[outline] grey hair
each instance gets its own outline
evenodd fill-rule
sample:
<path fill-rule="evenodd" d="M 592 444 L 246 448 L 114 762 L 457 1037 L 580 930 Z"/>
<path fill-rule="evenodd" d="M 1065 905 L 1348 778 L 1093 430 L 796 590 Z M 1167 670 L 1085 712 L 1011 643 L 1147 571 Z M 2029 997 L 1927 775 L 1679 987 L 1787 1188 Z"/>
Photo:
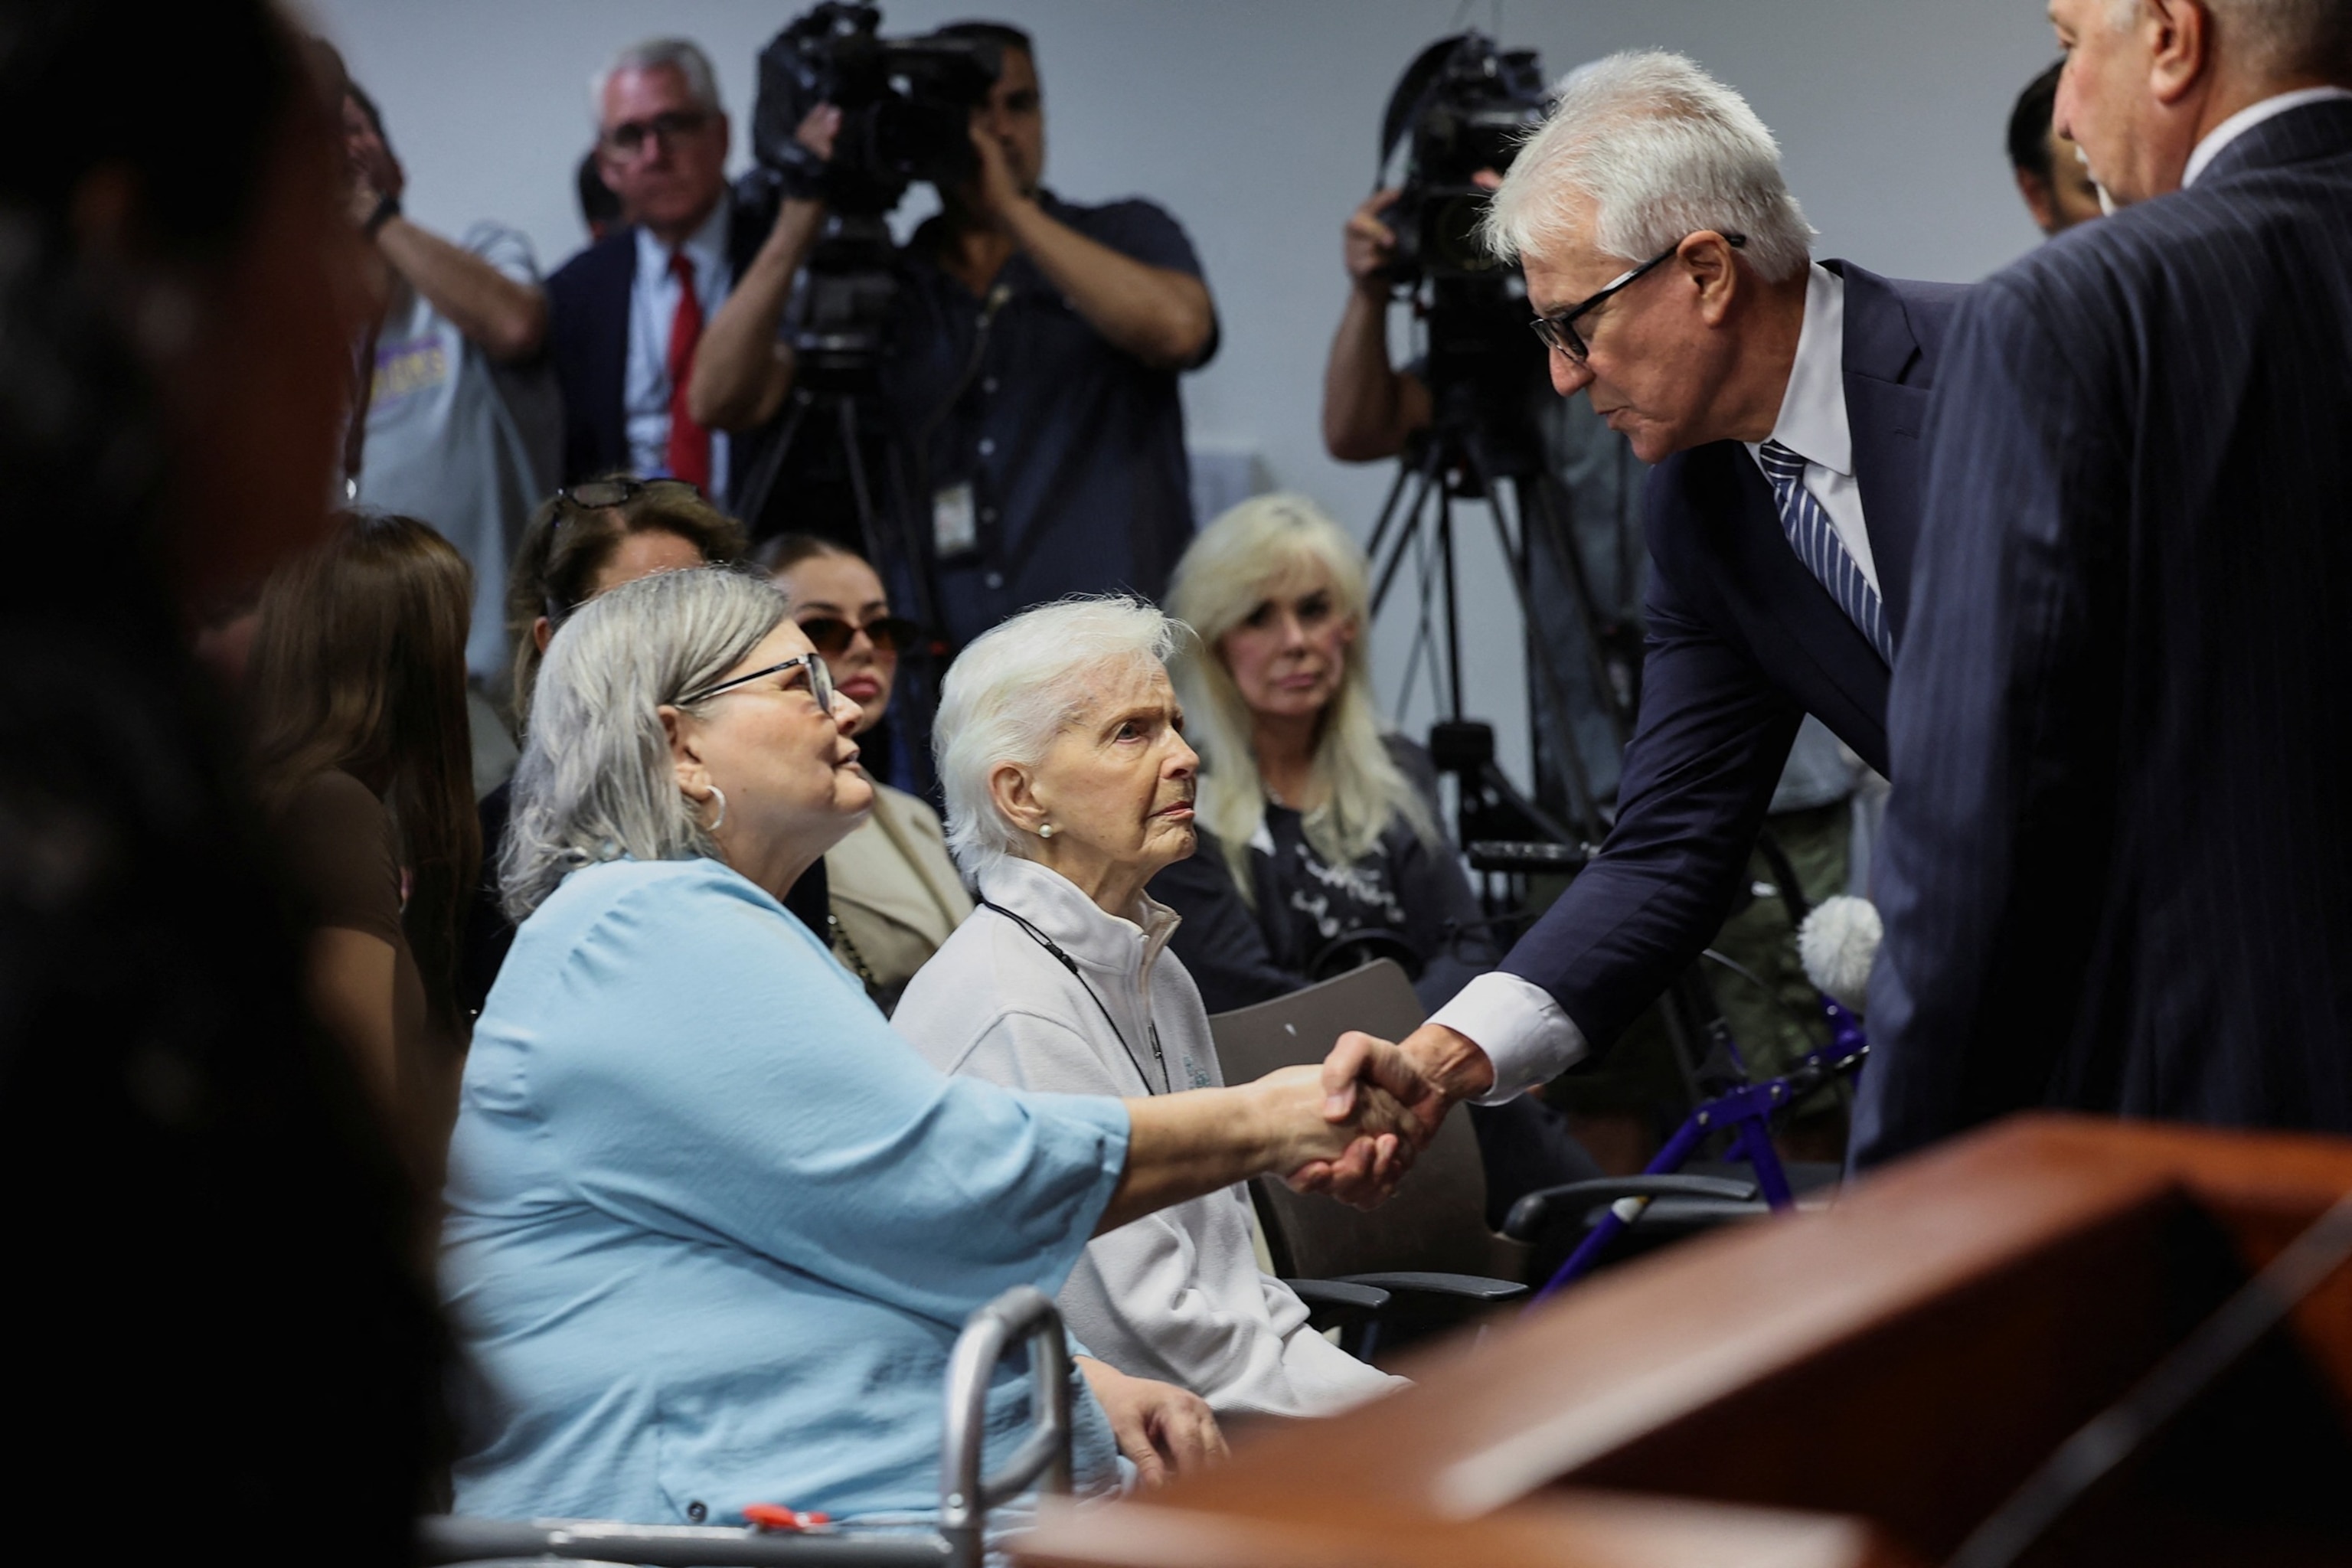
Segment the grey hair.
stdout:
<path fill-rule="evenodd" d="M 2201 0 L 2216 22 L 2215 51 L 2258 75 L 2275 79 L 2310 73 L 2340 83 L 2352 67 L 2352 8 L 2340 0 Z M 2114 30 L 2127 27 L 2140 13 L 2142 0 L 2109 0 L 2107 20 Z"/>
<path fill-rule="evenodd" d="M 1369 567 L 1361 546 L 1321 508 L 1302 494 L 1278 493 L 1250 498 L 1223 514 L 1195 537 L 1175 569 L 1169 605 L 1196 634 L 1197 645 L 1180 660 L 1176 679 L 1204 765 L 1198 790 L 1199 820 L 1214 835 L 1244 900 L 1255 903 L 1249 844 L 1263 820 L 1268 796 L 1252 752 L 1253 716 L 1217 646 L 1273 595 L 1318 575 L 1330 590 L 1335 615 L 1357 623 L 1359 633 L 1348 648 L 1343 679 L 1317 731 L 1312 765 L 1323 799 L 1303 819 L 1309 844 L 1331 865 L 1352 866 L 1374 850 L 1392 822 L 1401 818 L 1433 848 L 1444 840 L 1420 792 L 1388 752 L 1370 679 Z"/>
<path fill-rule="evenodd" d="M 684 79 L 693 102 L 712 114 L 724 112 L 711 61 L 695 42 L 678 37 L 660 37 L 638 42 L 619 51 L 606 67 L 591 76 L 589 84 L 591 121 L 601 129 L 605 92 L 613 78 L 624 70 L 649 70 L 665 67 L 677 69 Z"/>
<path fill-rule="evenodd" d="M 1507 262 L 1584 239 L 1629 262 L 1646 260 L 1701 230 L 1744 235 L 1748 263 L 1767 280 L 1785 280 L 1808 265 L 1813 231 L 1784 183 L 1776 141 L 1742 96 L 1678 53 L 1647 50 L 1619 53 L 1582 66 L 1561 79 L 1547 118 L 1523 146 L 1488 205 L 1480 235 L 1494 255 Z M 1581 207 L 1591 204 L 1591 232 L 1580 230 Z"/>
<path fill-rule="evenodd" d="M 724 565 L 658 573 L 601 595 L 576 612 L 555 635 L 540 672 L 524 750 L 514 774 L 510 823 L 499 862 L 502 902 L 510 919 L 523 921 L 576 868 L 625 857 L 643 860 L 718 858 L 717 846 L 675 779 L 669 742 L 657 710 L 688 694 L 723 678 L 786 618 L 783 597 L 761 575 Z"/>
<path fill-rule="evenodd" d="M 1125 595 L 1071 597 L 1017 615 L 982 635 L 964 649 L 944 677 L 932 742 L 945 802 L 947 844 L 959 867 L 972 879 L 1010 855 L 1026 858 L 1027 836 L 1001 816 L 989 785 L 992 773 L 1004 763 L 1031 768 L 1040 762 L 1061 731 L 1082 715 L 1103 678 L 1168 664 L 1186 629 L 1154 605 Z"/>

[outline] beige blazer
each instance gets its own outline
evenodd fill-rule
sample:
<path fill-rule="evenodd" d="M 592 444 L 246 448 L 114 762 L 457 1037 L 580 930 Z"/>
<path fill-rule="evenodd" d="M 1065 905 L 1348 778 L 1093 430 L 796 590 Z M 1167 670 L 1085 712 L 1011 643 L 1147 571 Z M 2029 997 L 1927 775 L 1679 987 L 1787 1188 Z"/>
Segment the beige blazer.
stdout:
<path fill-rule="evenodd" d="M 869 994 L 887 1015 L 893 1010 L 908 980 L 974 909 L 947 852 L 940 818 L 919 798 L 877 781 L 875 805 L 869 818 L 825 856 L 833 928 L 828 934 L 836 955 L 865 981 Z"/>

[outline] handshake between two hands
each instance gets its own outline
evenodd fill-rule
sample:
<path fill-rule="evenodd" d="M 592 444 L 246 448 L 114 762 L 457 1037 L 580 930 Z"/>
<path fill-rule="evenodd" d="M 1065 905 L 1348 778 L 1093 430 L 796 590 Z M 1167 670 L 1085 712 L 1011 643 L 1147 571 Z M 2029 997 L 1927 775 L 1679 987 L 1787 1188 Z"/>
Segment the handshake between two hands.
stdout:
<path fill-rule="evenodd" d="M 1289 1068 L 1264 1081 L 1282 1080 L 1286 1097 L 1310 1092 L 1320 1100 L 1313 1110 L 1321 1126 L 1309 1128 L 1299 1151 L 1307 1155 L 1285 1177 L 1295 1191 L 1322 1193 L 1358 1208 L 1374 1208 L 1391 1194 L 1454 1100 L 1483 1090 L 1493 1078 L 1483 1053 L 1465 1037 L 1442 1026 L 1427 1026 L 1398 1044 L 1354 1030 L 1340 1036 L 1322 1067 Z"/>

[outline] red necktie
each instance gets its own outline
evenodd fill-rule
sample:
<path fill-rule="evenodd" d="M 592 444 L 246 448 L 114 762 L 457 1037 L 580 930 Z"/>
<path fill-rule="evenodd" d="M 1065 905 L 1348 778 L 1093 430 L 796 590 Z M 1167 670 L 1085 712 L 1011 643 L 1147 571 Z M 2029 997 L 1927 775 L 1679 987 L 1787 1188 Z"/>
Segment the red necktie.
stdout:
<path fill-rule="evenodd" d="M 671 384 L 670 424 L 666 463 L 671 475 L 708 491 L 710 482 L 710 432 L 693 420 L 688 411 L 688 385 L 702 325 L 702 312 L 696 294 L 693 264 L 681 249 L 672 255 L 669 270 L 680 286 L 680 298 L 673 318 L 666 363 Z"/>

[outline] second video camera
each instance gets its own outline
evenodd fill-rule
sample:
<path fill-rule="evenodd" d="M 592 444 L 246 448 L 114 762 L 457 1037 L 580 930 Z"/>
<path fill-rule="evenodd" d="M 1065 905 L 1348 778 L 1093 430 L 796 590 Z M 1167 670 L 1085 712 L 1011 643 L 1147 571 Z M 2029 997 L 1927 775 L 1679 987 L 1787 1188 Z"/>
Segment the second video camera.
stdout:
<path fill-rule="evenodd" d="M 999 49 L 992 41 L 937 35 L 888 38 L 879 37 L 880 11 L 876 5 L 826 0 L 787 26 L 761 53 L 752 130 L 753 151 L 763 164 L 779 171 L 814 170 L 814 160 L 794 138 L 801 122 L 819 104 L 833 104 L 843 112 L 832 158 L 822 175 L 824 194 L 837 214 L 877 216 L 893 209 L 913 181 L 950 186 L 976 171 L 969 133 L 971 112 L 983 104 L 1002 68 Z"/>
<path fill-rule="evenodd" d="M 1504 271 L 1481 245 L 1475 233 L 1490 193 L 1475 183 L 1477 174 L 1507 170 L 1526 132 L 1542 121 L 1548 103 L 1538 58 L 1533 50 L 1500 50 L 1492 38 L 1474 30 L 1439 40 L 1423 50 L 1400 79 L 1382 118 L 1382 164 L 1410 138 L 1402 190 L 1387 220 L 1398 237 L 1390 276 L 1406 287 L 1421 279 L 1458 280 L 1499 277 Z"/>

